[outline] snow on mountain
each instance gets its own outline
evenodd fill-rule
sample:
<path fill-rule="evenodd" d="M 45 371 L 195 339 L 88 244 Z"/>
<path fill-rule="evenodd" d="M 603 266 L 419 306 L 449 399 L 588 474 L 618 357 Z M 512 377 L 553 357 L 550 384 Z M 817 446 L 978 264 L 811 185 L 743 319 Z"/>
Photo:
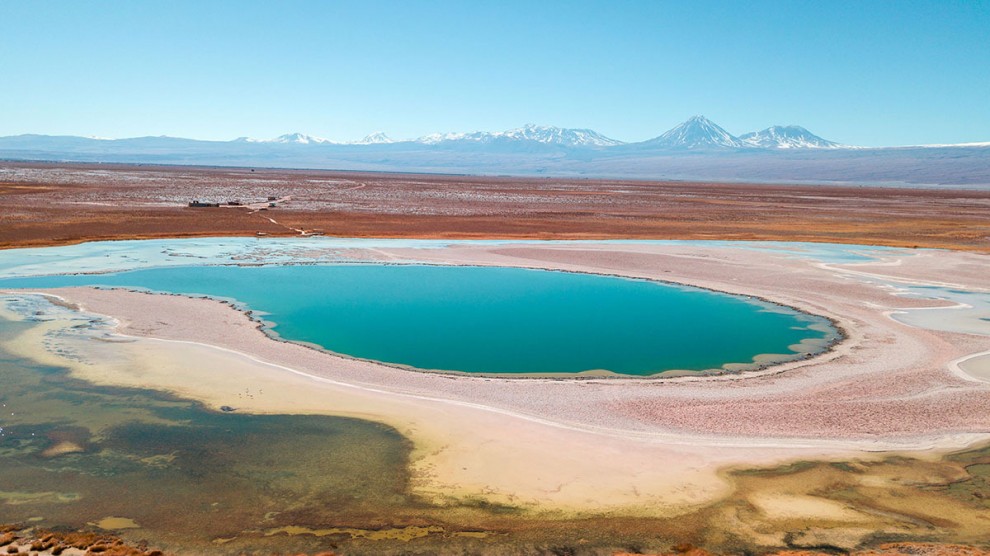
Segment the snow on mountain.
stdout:
<path fill-rule="evenodd" d="M 811 148 L 815 149 L 828 148 L 841 148 L 842 146 L 834 142 L 826 140 L 812 133 L 801 126 L 790 125 L 788 126 L 772 126 L 761 131 L 748 133 L 740 136 L 739 140 L 749 147 L 780 149 Z"/>
<path fill-rule="evenodd" d="M 248 138 L 242 138 L 247 142 L 271 143 L 282 144 L 335 144 L 335 142 L 329 139 L 303 134 L 299 132 L 282 135 L 273 139 L 264 140 L 260 140 Z"/>
<path fill-rule="evenodd" d="M 244 138 L 232 141 L 195 140 L 170 137 L 133 137 L 104 141 L 72 136 L 22 135 L 0 137 L 0 160 L 28 160 L 253 166 L 440 173 L 545 175 L 698 180 L 836 182 L 867 184 L 901 184 L 966 186 L 990 191 L 990 143 L 887 147 L 808 148 L 808 140 L 787 148 L 765 148 L 753 144 L 768 144 L 747 133 L 741 147 L 730 147 L 733 138 L 720 128 L 697 125 L 692 129 L 682 125 L 661 137 L 673 149 L 651 142 L 588 148 L 547 145 L 538 141 L 564 141 L 561 137 L 534 126 L 513 132 L 435 135 L 432 140 L 442 144 L 433 145 L 404 142 L 395 146 L 312 144 L 312 140 L 281 144 Z M 756 134 L 781 137 L 784 132 Z M 291 135 L 281 140 L 302 139 Z"/>
<path fill-rule="evenodd" d="M 324 138 L 302 134 L 303 133 L 292 133 L 283 135 L 271 140 L 271 142 L 278 143 L 314 144 L 332 144 L 334 141 Z"/>
<path fill-rule="evenodd" d="M 390 144 L 397 142 L 389 137 L 383 132 L 379 131 L 368 135 L 358 141 L 351 142 L 351 144 L 356 145 Z"/>
<path fill-rule="evenodd" d="M 839 144 L 822 138 L 799 126 L 773 126 L 736 137 L 703 116 L 695 116 L 654 139 L 636 143 L 624 143 L 602 135 L 594 130 L 531 125 L 499 132 L 437 133 L 414 140 L 420 147 L 406 140 L 400 142 L 425 156 L 430 152 L 463 151 L 471 153 L 484 152 L 500 155 L 530 153 L 534 156 L 563 149 L 584 149 L 590 154 L 605 156 L 609 153 L 626 154 L 641 151 L 658 152 L 673 156 L 686 151 L 709 152 L 714 155 L 731 153 L 735 151 L 766 152 L 818 150 L 885 151 L 926 148 L 937 149 L 989 149 L 990 142 L 956 144 L 912 145 L 896 147 L 858 147 Z M 53 136 L 30 134 L 0 138 L 0 147 L 7 150 L 49 152 L 65 154 L 98 148 L 104 155 L 108 149 L 131 149 L 134 153 L 150 148 L 176 148 L 180 143 L 187 149 L 206 149 L 213 145 L 227 144 L 228 153 L 259 153 L 263 145 L 279 145 L 278 152 L 290 151 L 292 146 L 300 146 L 299 152 L 311 152 L 309 146 L 320 145 L 327 149 L 312 149 L 321 152 L 340 146 L 352 154 L 363 149 L 342 147 L 349 145 L 357 147 L 400 143 L 381 132 L 375 132 L 358 141 L 344 143 L 300 133 L 286 134 L 273 139 L 258 139 L 244 136 L 230 141 L 209 141 L 160 136 L 111 139 L 95 137 Z M 381 149 L 369 148 L 368 152 L 379 153 Z"/>
<path fill-rule="evenodd" d="M 742 148 L 748 146 L 713 122 L 702 116 L 695 116 L 675 127 L 656 138 L 643 142 L 648 145 L 672 149 L 705 149 Z"/>
<path fill-rule="evenodd" d="M 758 132 L 753 132 L 737 137 L 703 116 L 695 116 L 658 137 L 639 144 L 645 146 L 676 150 L 769 149 L 840 148 L 839 144 L 824 139 L 799 126 L 773 126 Z M 514 145 L 538 144 L 570 148 L 604 148 L 627 144 L 610 138 L 590 129 L 566 128 L 528 124 L 522 127 L 498 132 L 436 133 L 418 138 L 415 143 L 432 146 L 439 145 L 489 145 L 515 148 Z M 328 139 L 297 133 L 291 133 L 273 139 L 263 140 L 246 137 L 237 138 L 234 142 L 292 144 L 341 144 Z M 380 131 L 371 134 L 360 140 L 346 143 L 352 145 L 379 145 L 397 142 Z"/>
<path fill-rule="evenodd" d="M 622 142 L 607 137 L 590 129 L 573 129 L 529 124 L 523 127 L 500 132 L 438 133 L 425 136 L 417 139 L 418 143 L 433 145 L 442 143 L 459 142 L 486 144 L 500 142 L 532 142 L 569 147 L 605 147 L 623 144 Z"/>
<path fill-rule="evenodd" d="M 441 143 L 455 141 L 465 141 L 482 142 L 484 138 L 488 137 L 492 134 L 484 132 L 464 133 L 435 133 L 418 138 L 414 142 L 430 145 L 435 145 Z"/>
<path fill-rule="evenodd" d="M 589 129 L 573 129 L 550 126 L 540 126 L 529 124 L 523 127 L 495 134 L 507 139 L 535 141 L 540 143 L 566 146 L 571 147 L 601 147 L 618 145 L 623 143 L 607 137 Z"/>

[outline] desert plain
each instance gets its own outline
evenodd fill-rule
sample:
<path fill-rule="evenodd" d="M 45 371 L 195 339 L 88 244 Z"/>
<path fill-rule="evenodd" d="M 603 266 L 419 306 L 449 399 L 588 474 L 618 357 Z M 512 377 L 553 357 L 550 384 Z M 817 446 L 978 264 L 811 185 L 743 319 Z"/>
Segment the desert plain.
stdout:
<path fill-rule="evenodd" d="M 0 192 L 5 208 L 0 214 L 0 248 L 51 245 L 106 239 L 182 237 L 324 234 L 339 237 L 574 239 L 704 239 L 806 241 L 990 251 L 990 190 L 978 189 L 689 182 L 367 173 L 301 170 L 130 165 L 5 162 L 0 165 Z M 191 210 L 186 205 L 193 200 L 221 203 L 240 201 L 243 205 Z M 274 208 L 268 207 L 268 197 L 279 199 Z"/>

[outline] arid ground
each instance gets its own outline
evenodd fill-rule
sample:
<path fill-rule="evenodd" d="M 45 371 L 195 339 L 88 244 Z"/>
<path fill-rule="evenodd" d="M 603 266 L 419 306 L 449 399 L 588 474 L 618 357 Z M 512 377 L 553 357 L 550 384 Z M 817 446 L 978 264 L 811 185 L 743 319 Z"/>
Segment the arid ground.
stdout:
<path fill-rule="evenodd" d="M 298 235 L 304 232 L 346 237 L 528 238 L 583 239 L 626 238 L 679 239 L 726 239 L 816 241 L 990 251 L 990 191 L 971 190 L 846 187 L 811 185 L 663 182 L 545 178 L 517 178 L 158 166 L 0 162 L 0 248 L 74 243 L 87 240 L 231 235 Z M 214 202 L 240 201 L 245 205 L 190 209 L 186 203 L 195 200 Z M 276 207 L 269 207 L 268 197 L 276 197 Z"/>

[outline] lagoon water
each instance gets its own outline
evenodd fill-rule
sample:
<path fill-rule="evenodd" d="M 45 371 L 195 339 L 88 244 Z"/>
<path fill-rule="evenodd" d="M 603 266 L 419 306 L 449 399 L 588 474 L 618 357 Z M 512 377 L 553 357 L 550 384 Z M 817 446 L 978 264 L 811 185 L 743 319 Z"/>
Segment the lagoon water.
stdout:
<path fill-rule="evenodd" d="M 204 295 L 232 299 L 259 313 L 283 339 L 311 343 L 344 355 L 425 369 L 479 373 L 574 373 L 601 369 L 628 375 L 650 375 L 669 370 L 702 371 L 733 363 L 747 364 L 760 354 L 796 355 L 791 347 L 808 338 L 826 343 L 835 333 L 824 319 L 750 299 L 681 286 L 603 276 L 510 268 L 359 264 L 328 265 L 163 267 L 107 274 L 49 276 L 0 280 L 0 288 L 88 285 L 131 287 L 163 292 Z"/>

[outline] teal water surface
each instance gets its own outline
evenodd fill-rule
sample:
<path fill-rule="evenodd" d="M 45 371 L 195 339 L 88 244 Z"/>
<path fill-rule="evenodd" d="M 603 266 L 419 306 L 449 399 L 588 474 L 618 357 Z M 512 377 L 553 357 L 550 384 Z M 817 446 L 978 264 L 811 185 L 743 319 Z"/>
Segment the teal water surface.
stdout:
<path fill-rule="evenodd" d="M 194 266 L 146 269 L 112 274 L 51 276 L 0 280 L 0 288 L 89 285 L 143 288 L 155 291 L 231 298 L 264 315 L 274 331 L 284 339 L 311 343 L 345 355 L 426 369 L 484 373 L 573 373 L 603 369 L 626 375 L 650 375 L 671 370 L 702 371 L 733 363 L 749 364 L 757 354 L 796 354 L 790 347 L 806 339 L 828 340 L 833 333 L 824 319 L 755 300 L 688 287 L 595 275 L 508 268 L 367 264 L 363 265 L 279 266 Z"/>

